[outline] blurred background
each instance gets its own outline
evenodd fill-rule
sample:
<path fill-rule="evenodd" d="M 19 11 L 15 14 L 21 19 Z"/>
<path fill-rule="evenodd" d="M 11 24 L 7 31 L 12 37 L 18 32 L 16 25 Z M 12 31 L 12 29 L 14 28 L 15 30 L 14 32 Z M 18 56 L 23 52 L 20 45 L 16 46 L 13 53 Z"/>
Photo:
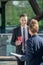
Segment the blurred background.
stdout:
<path fill-rule="evenodd" d="M 1 61 L 1 60 L 1 56 L 3 61 L 5 62 L 3 62 L 0 62 L 0 63 L 0 65 L 12 65 L 11 61 L 10 63 L 9 60 L 10 59 L 12 60 L 14 58 L 10 57 L 12 58 L 8 58 L 8 60 L 6 57 L 5 61 L 3 59 L 5 56 L 9 56 L 9 57 L 12 55 L 9 53 L 13 52 L 16 52 L 16 47 L 11 45 L 12 31 L 13 29 L 20 25 L 19 18 L 19 17 L 22 13 L 26 13 L 28 17 L 28 25 L 29 23 L 32 18 L 33 18 L 37 19 L 39 22 L 39 33 L 38 34 L 43 37 L 43 0 L 31 0 L 21 1 L 23 0 L 17 1 L 12 0 L 14 1 L 10 0 L 12 1 L 3 0 L 0 0 L 0 60 Z M 13 65 L 16 64 L 16 60 L 13 64 Z M 6 59 L 9 61 L 7 63 L 6 61 L 5 63 Z M 13 62 L 14 61 L 12 61 L 12 62 Z M 42 63 L 42 65 L 43 65 L 43 64 Z"/>

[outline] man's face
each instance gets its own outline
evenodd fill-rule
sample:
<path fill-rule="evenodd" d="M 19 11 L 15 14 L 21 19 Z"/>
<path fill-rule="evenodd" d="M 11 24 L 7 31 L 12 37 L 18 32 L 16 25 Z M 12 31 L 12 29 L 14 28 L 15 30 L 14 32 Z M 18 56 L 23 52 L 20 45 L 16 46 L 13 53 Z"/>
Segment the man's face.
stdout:
<path fill-rule="evenodd" d="M 21 25 L 23 25 L 27 24 L 27 16 L 23 17 L 21 17 L 20 20 Z"/>

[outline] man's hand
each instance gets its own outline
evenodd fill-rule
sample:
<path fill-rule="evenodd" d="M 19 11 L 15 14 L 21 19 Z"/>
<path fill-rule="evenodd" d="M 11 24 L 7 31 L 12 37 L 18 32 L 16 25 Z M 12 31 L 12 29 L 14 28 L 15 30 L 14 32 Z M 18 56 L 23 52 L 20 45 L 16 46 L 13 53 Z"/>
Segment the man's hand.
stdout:
<path fill-rule="evenodd" d="M 15 45 L 17 46 L 21 45 L 22 41 L 20 41 L 16 40 Z"/>

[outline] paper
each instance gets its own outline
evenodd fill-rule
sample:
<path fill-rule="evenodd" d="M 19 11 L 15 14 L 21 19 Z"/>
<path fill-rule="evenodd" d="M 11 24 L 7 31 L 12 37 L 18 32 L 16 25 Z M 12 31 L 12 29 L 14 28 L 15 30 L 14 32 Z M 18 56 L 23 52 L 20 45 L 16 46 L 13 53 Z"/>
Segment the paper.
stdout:
<path fill-rule="evenodd" d="M 16 53 L 12 53 L 11 51 L 11 54 L 15 56 L 17 58 L 18 58 L 22 61 L 26 60 L 25 59 L 25 55 L 21 55 Z"/>
<path fill-rule="evenodd" d="M 17 40 L 22 42 L 22 37 L 20 35 L 18 38 L 19 39 Z"/>

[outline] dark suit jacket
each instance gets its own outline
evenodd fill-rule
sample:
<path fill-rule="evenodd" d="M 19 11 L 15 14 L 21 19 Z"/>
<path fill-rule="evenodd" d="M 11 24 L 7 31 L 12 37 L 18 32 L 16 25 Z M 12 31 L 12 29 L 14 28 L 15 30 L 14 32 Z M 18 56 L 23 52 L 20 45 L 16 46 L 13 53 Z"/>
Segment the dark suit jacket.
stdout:
<path fill-rule="evenodd" d="M 27 58 L 26 63 L 26 65 L 40 65 L 41 61 L 42 61 L 43 51 L 43 38 L 41 38 L 41 37 L 37 35 L 33 35 L 32 37 L 27 40 L 27 44 L 26 53 Z"/>
<path fill-rule="evenodd" d="M 12 45 L 15 45 L 15 41 L 17 40 L 18 36 L 21 36 L 21 26 L 17 27 L 17 28 L 13 30 L 13 34 L 11 42 Z M 20 46 L 16 46 L 16 51 L 18 54 L 22 54 L 22 45 L 18 45 Z M 28 31 L 28 26 L 27 29 Z"/>

